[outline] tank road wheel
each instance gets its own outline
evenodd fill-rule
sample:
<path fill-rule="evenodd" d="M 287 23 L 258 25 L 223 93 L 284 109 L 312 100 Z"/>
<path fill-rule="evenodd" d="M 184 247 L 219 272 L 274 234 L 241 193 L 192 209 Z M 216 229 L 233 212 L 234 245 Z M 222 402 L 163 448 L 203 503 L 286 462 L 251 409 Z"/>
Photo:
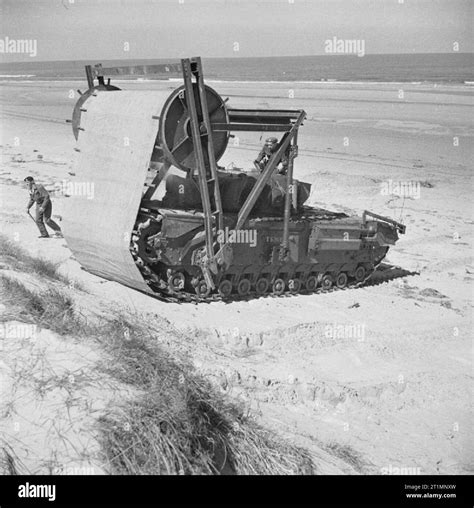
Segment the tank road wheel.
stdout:
<path fill-rule="evenodd" d="M 332 277 L 329 275 L 324 275 L 321 281 L 321 286 L 324 290 L 328 290 L 332 287 L 333 283 Z"/>
<path fill-rule="evenodd" d="M 288 283 L 288 286 L 291 293 L 296 294 L 300 291 L 301 287 L 301 283 L 300 279 L 296 278 L 292 279 L 290 279 Z"/>
<path fill-rule="evenodd" d="M 241 296 L 245 296 L 250 292 L 251 284 L 249 280 L 247 279 L 243 279 L 238 283 L 237 290 L 238 294 Z"/>
<path fill-rule="evenodd" d="M 272 288 L 273 294 L 278 295 L 284 294 L 283 293 L 285 289 L 285 283 L 283 279 L 279 278 L 273 282 Z"/>
<path fill-rule="evenodd" d="M 185 281 L 185 277 L 183 273 L 181 272 L 177 272 L 169 275 L 168 280 L 168 284 L 169 288 L 173 291 L 179 291 L 183 289 L 184 289 Z"/>
<path fill-rule="evenodd" d="M 355 270 L 354 277 L 356 281 L 356 282 L 360 282 L 364 279 L 366 274 L 366 270 L 364 266 L 361 265 Z"/>
<path fill-rule="evenodd" d="M 219 295 L 223 298 L 227 298 L 231 295 L 232 291 L 232 284 L 230 280 L 224 280 L 219 284 L 218 291 Z"/>
<path fill-rule="evenodd" d="M 195 291 L 198 296 L 202 298 L 203 298 L 207 297 L 210 293 L 210 288 L 204 280 L 200 280 L 196 285 L 195 287 Z"/>
<path fill-rule="evenodd" d="M 255 288 L 256 292 L 258 295 L 262 295 L 266 293 L 268 289 L 269 285 L 269 283 L 267 279 L 263 277 L 256 282 Z"/>
<path fill-rule="evenodd" d="M 316 289 L 317 285 L 317 277 L 313 275 L 311 277 L 310 275 L 306 281 L 305 286 L 305 288 L 309 291 L 313 291 Z"/>
<path fill-rule="evenodd" d="M 342 272 L 337 275 L 335 283 L 338 288 L 343 288 L 347 285 L 348 279 L 347 274 L 344 272 Z"/>

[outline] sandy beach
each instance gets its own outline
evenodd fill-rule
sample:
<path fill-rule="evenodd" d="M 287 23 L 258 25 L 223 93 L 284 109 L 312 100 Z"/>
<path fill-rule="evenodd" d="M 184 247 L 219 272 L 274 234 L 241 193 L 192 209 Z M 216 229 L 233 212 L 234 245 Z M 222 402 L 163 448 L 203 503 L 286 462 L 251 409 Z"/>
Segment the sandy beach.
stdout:
<path fill-rule="evenodd" d="M 69 120 L 78 95 L 76 89 L 85 89 L 85 82 L 0 82 L 2 163 L 0 168 L 1 232 L 32 253 L 57 262 L 63 274 L 79 282 L 90 294 L 85 305 L 139 317 L 164 329 L 161 340 L 167 349 L 186 355 L 229 396 L 246 403 L 259 422 L 312 452 L 320 474 L 396 474 L 402 467 L 423 474 L 472 474 L 474 468 L 472 393 L 472 283 L 474 278 L 472 192 L 474 88 L 460 85 L 356 83 L 295 83 L 209 82 L 233 107 L 305 109 L 307 118 L 298 138 L 299 155 L 295 162 L 295 178 L 313 184 L 309 204 L 358 215 L 367 210 L 405 222 L 408 231 L 388 253 L 387 262 L 415 274 L 370 287 L 318 295 L 258 299 L 248 302 L 198 304 L 165 303 L 110 281 L 104 281 L 82 270 L 63 240 L 39 240 L 36 227 L 25 212 L 28 195 L 22 180 L 30 174 L 50 189 L 74 180 L 74 138 Z M 221 160 L 221 165 L 249 169 L 266 135 L 238 134 Z M 118 86 L 130 90 L 173 90 L 177 83 L 150 81 L 117 81 Z M 67 211 L 67 196 L 58 191 L 53 196 L 53 217 L 59 221 Z M 5 358 L 0 363 L 4 376 L 11 359 Z M 1 417 L 5 429 L 13 417 Z"/>

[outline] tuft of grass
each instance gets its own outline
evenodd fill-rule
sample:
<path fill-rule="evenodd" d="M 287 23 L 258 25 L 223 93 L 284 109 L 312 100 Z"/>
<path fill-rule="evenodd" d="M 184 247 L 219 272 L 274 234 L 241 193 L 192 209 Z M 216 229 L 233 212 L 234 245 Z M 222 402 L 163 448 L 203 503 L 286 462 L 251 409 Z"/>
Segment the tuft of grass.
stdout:
<path fill-rule="evenodd" d="M 120 411 L 101 419 L 102 441 L 105 453 L 113 473 L 123 474 L 313 474 L 315 469 L 311 459 L 307 452 L 285 442 L 264 429 L 247 416 L 241 407 L 228 401 L 205 379 L 196 373 L 191 365 L 177 363 L 151 342 L 148 337 L 136 333 L 118 347 L 112 347 L 110 351 L 114 367 L 108 370 L 114 377 L 139 389 L 143 394 L 140 398 L 124 406 Z"/>
<path fill-rule="evenodd" d="M 0 475 L 24 475 L 30 473 L 26 467 L 16 454 L 12 447 L 7 443 L 4 439 L 0 438 Z"/>
<path fill-rule="evenodd" d="M 29 268 L 38 275 L 45 276 L 51 279 L 63 281 L 62 276 L 58 274 L 58 265 L 42 258 L 32 258 L 28 263 Z"/>
<path fill-rule="evenodd" d="M 426 188 L 431 188 L 436 187 L 432 183 L 426 180 L 420 182 L 420 186 Z"/>
<path fill-rule="evenodd" d="M 47 291 L 38 293 L 26 287 L 20 282 L 4 275 L 0 275 L 0 293 L 2 296 L 2 300 L 9 310 L 4 312 L 0 318 L 4 322 L 13 319 L 26 322 L 33 322 L 43 327 L 48 328 L 62 335 L 74 333 L 78 335 L 83 324 L 75 312 L 72 299 L 57 289 L 52 287 Z"/>
<path fill-rule="evenodd" d="M 332 443 L 327 446 L 327 449 L 339 458 L 343 460 L 354 468 L 358 472 L 362 472 L 364 468 L 364 462 L 361 454 L 348 445 L 342 445 L 339 443 Z"/>
<path fill-rule="evenodd" d="M 45 259 L 32 256 L 25 251 L 22 247 L 9 239 L 4 235 L 0 233 L 0 258 L 1 258 L 9 263 L 13 269 L 29 272 L 33 272 L 41 276 L 68 284 L 69 282 L 66 278 L 58 273 L 58 265 Z"/>
<path fill-rule="evenodd" d="M 15 463 L 15 461 L 13 457 L 6 448 L 5 449 L 4 447 L 3 452 L 4 457 L 2 461 L 0 461 L 0 469 L 2 469 L 6 471 L 8 475 L 18 475 L 17 469 Z"/>

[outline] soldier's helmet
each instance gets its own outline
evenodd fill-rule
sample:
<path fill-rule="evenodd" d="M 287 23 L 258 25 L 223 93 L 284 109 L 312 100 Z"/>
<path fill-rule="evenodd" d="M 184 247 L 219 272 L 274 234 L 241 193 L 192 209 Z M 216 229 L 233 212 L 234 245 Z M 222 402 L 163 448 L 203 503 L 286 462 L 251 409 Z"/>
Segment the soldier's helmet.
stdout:
<path fill-rule="evenodd" d="M 278 143 L 278 139 L 274 137 L 270 137 L 265 140 L 265 145 L 268 146 L 273 146 L 277 144 Z"/>
<path fill-rule="evenodd" d="M 278 140 L 278 139 L 274 137 L 270 137 L 265 140 L 264 151 L 269 155 L 277 150 Z"/>

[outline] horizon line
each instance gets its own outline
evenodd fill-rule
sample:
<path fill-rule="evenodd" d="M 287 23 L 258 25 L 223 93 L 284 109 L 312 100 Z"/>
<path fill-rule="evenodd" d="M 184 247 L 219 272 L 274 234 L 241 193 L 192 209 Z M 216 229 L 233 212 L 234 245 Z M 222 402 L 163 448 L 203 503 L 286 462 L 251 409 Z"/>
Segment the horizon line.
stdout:
<path fill-rule="evenodd" d="M 331 53 L 298 55 L 246 56 L 201 56 L 202 59 L 212 60 L 233 59 L 247 59 L 278 58 L 295 58 L 318 57 L 347 57 L 363 58 L 367 56 L 406 56 L 410 55 L 414 56 L 421 55 L 474 55 L 474 52 L 453 52 L 449 52 L 405 53 L 369 53 L 361 57 L 356 54 L 343 54 Z M 90 62 L 91 59 L 74 59 L 46 60 L 27 60 L 4 62 L 0 62 L 0 65 L 44 63 L 71 62 Z M 133 58 L 103 58 L 98 60 L 107 61 L 123 61 L 146 60 L 160 60 L 179 61 L 184 58 L 188 57 L 146 57 L 144 58 L 137 57 Z"/>

